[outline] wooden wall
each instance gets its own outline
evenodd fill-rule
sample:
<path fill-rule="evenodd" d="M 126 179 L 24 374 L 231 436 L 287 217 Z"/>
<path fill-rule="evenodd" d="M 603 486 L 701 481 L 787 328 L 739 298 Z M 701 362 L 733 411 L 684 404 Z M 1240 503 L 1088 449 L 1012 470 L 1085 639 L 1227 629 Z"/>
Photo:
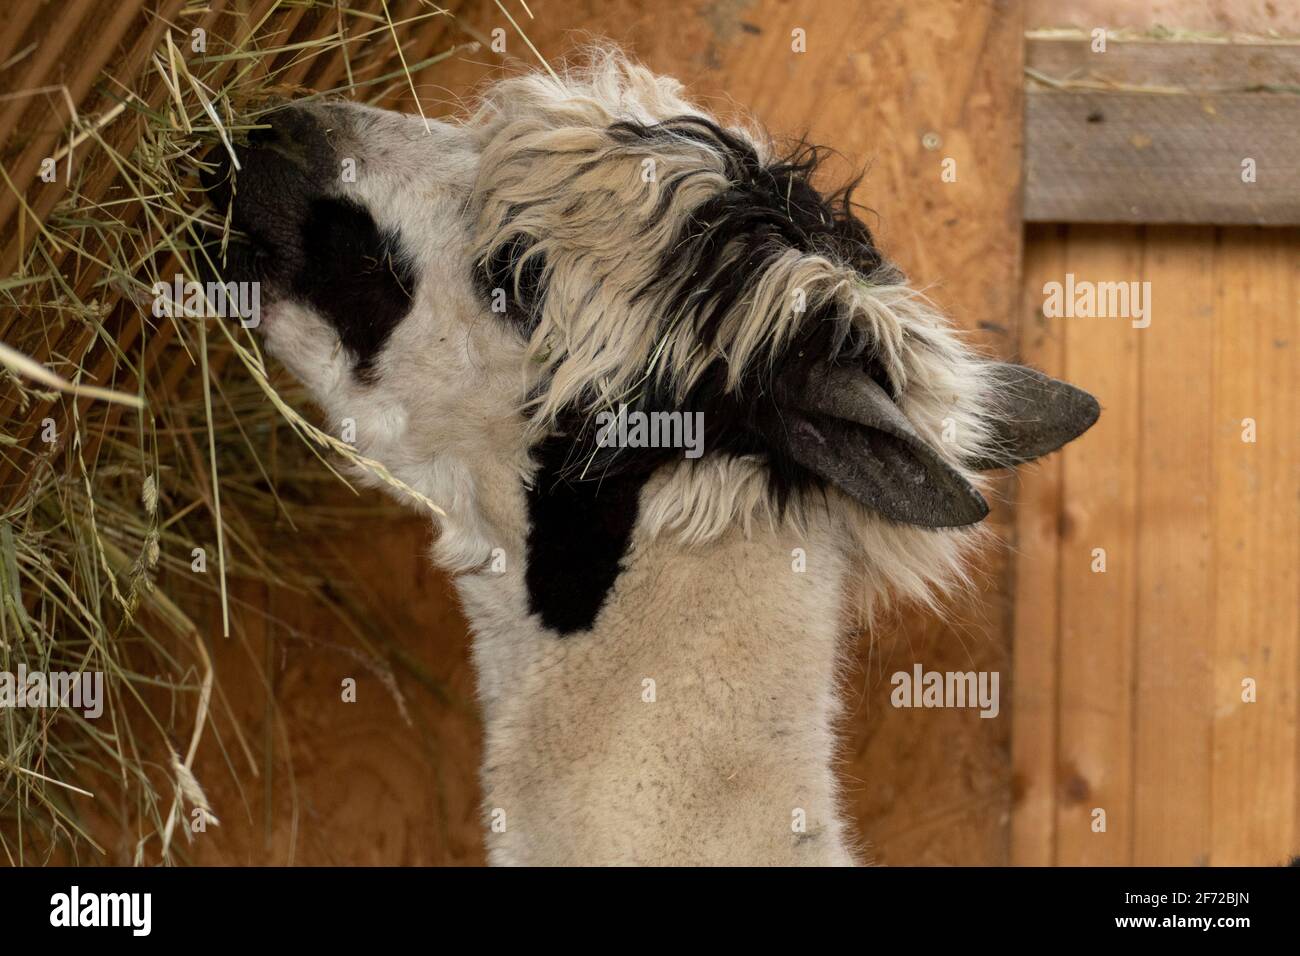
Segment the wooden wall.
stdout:
<path fill-rule="evenodd" d="M 1300 230 L 1199 227 L 1044 225 L 1027 228 L 1019 332 L 1023 359 L 1077 382 L 1099 395 L 1105 411 L 1089 438 L 1023 475 L 1018 495 L 1015 576 L 1012 863 L 1021 864 L 1273 865 L 1300 851 L 1300 387 Z M 1129 28 L 1300 36 L 1300 10 L 1262 0 L 1026 0 L 1026 27 Z M 1043 313 L 1045 282 L 1063 282 L 1067 272 L 1082 280 L 1151 282 L 1152 325 L 1139 330 L 1123 319 L 1048 319 Z M 1106 573 L 1092 571 L 1094 548 L 1106 549 Z M 1256 421 L 1256 442 L 1242 442 L 1244 418 Z M 1093 832 L 1093 812 L 1106 810 L 1106 833 Z M 1255 680 L 1257 700 L 1241 700 L 1246 678 Z"/>
<path fill-rule="evenodd" d="M 1095 392 L 1104 413 L 1086 440 L 1024 475 L 1019 495 L 1013 744 L 1017 806 L 1013 817 L 1012 861 L 1027 864 L 1277 864 L 1300 847 L 1300 736 L 1300 506 L 1300 231 L 1123 226 L 1036 226 L 1028 230 L 1020 330 L 1023 358 Z M 1128 319 L 1044 317 L 1044 284 L 1079 280 L 1150 282 L 1151 326 L 1136 329 Z M 1243 680 L 1255 681 L 1256 701 L 1243 702 Z M 1106 832 L 1093 832 L 1096 809 L 1106 811 Z M 1105 550 L 1105 572 L 1096 571 L 1095 549 Z M 1242 440 L 1250 419 L 1255 423 L 1255 441 Z"/>

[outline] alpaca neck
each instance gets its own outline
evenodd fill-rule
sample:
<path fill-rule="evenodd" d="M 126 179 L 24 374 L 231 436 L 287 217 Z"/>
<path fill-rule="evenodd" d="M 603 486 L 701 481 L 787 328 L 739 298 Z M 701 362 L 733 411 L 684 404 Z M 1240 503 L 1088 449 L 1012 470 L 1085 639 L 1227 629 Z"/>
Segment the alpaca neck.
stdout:
<path fill-rule="evenodd" d="M 475 632 L 474 653 L 485 717 L 484 785 L 490 859 L 497 864 L 819 864 L 851 862 L 836 806 L 832 767 L 836 661 L 845 566 L 831 531 L 762 530 L 746 537 L 737 528 L 706 545 L 686 547 L 665 534 L 651 539 L 640 526 L 634 532 L 619 575 L 590 630 L 558 636 L 530 615 L 522 572 L 465 574 L 458 583 Z"/>

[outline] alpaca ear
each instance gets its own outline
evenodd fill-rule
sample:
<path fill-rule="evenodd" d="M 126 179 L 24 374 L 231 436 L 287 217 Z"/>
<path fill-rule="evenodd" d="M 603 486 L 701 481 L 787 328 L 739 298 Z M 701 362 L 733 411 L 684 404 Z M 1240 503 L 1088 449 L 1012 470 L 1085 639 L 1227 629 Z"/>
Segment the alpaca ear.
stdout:
<path fill-rule="evenodd" d="M 1087 392 L 1028 367 L 1007 363 L 992 366 L 994 407 L 991 417 L 993 450 L 987 456 L 972 463 L 972 467 L 981 470 L 1010 467 L 1031 461 L 1058 449 L 1084 432 L 1098 420 L 1100 408 L 1096 399 Z"/>
<path fill-rule="evenodd" d="M 787 413 L 787 431 L 790 454 L 799 464 L 883 516 L 899 522 L 936 528 L 968 525 L 982 520 L 990 509 L 981 495 L 922 439 L 884 389 L 861 370 L 822 362 L 812 366 L 803 382 L 792 390 L 793 406 Z"/>

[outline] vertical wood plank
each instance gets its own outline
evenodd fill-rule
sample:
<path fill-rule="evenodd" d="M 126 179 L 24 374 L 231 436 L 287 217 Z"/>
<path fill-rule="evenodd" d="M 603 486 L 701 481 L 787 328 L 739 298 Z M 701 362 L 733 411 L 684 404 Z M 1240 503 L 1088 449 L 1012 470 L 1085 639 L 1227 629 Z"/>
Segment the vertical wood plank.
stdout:
<path fill-rule="evenodd" d="M 1288 251 L 1286 255 L 1290 262 L 1288 300 L 1292 309 L 1292 321 L 1290 335 L 1293 365 L 1296 359 L 1294 352 L 1300 348 L 1300 320 L 1300 230 L 1291 230 L 1288 234 Z M 1300 859 L 1300 693 L 1296 693 L 1292 716 L 1296 729 L 1294 807 L 1292 844 L 1288 849 L 1294 859 Z M 1293 686 L 1300 689 L 1300 621 L 1296 621 L 1294 632 L 1296 659 L 1293 674 Z M 1300 387 L 1293 384 L 1292 406 L 1285 412 L 1292 422 L 1300 421 Z M 1300 568 L 1300 533 L 1292 539 L 1291 554 L 1282 558 L 1290 561 L 1292 567 Z M 1295 454 L 1300 455 L 1300 432 L 1300 428 L 1292 428 L 1290 434 Z M 1293 461 L 1291 465 L 1293 482 L 1300 483 L 1300 466 Z M 1300 606 L 1300 580 L 1297 582 L 1296 604 Z"/>
<path fill-rule="evenodd" d="M 1047 866 L 1055 862 L 1058 691 L 1059 611 L 1059 546 L 1062 472 L 1062 456 L 1055 455 L 1020 471 L 1016 500 L 1015 583 L 1016 604 L 1013 629 L 1012 732 L 1013 797 L 1010 860 L 1013 865 Z M 1020 318 L 1020 360 L 1057 377 L 1065 374 L 1065 320 L 1044 315 L 1043 286 L 1065 275 L 1067 227 L 1034 225 L 1026 230 L 1023 291 Z"/>
<path fill-rule="evenodd" d="M 1300 568 L 1295 559 L 1295 544 L 1300 535 L 1296 477 L 1300 474 L 1300 441 L 1297 437 L 1297 315 L 1294 263 L 1299 247 L 1296 231 L 1225 230 L 1220 248 L 1215 321 L 1214 416 L 1215 661 L 1214 682 L 1212 863 L 1227 865 L 1280 864 L 1296 847 L 1297 728 L 1296 724 L 1297 618 L 1300 613 Z M 1244 419 L 1255 421 L 1256 442 L 1243 441 Z M 1256 702 L 1243 701 L 1243 680 L 1255 683 Z"/>
<path fill-rule="evenodd" d="M 1134 863 L 1141 865 L 1205 865 L 1209 854 L 1210 806 L 1211 676 L 1213 659 L 1211 497 L 1214 229 L 1148 227 L 1144 279 L 1151 283 L 1151 325 L 1135 332 L 1141 353 L 1140 434 L 1139 438 L 1137 655 L 1135 676 Z"/>
<path fill-rule="evenodd" d="M 1300 231 L 1292 230 L 1288 233 L 1288 247 L 1287 258 L 1291 261 L 1288 280 L 1290 284 L 1288 301 L 1292 309 L 1292 323 L 1289 337 L 1293 354 L 1300 346 L 1300 286 Z M 1292 717 L 1296 729 L 1294 808 L 1292 845 L 1288 849 L 1295 859 L 1300 858 L 1300 692 L 1296 696 Z M 1295 627 L 1294 640 L 1297 651 L 1292 685 L 1300 689 L 1300 620 Z M 1286 413 L 1294 423 L 1300 419 L 1300 387 L 1293 387 L 1292 407 Z M 1284 556 L 1284 560 L 1289 560 L 1293 567 L 1300 568 L 1300 533 L 1293 538 L 1290 557 Z M 1292 445 L 1300 445 L 1300 428 L 1292 428 L 1291 436 Z M 1292 463 L 1293 480 L 1300 484 L 1300 467 Z M 1296 593 L 1296 604 L 1300 604 L 1300 593 Z M 1300 581 L 1296 588 L 1300 592 Z"/>
<path fill-rule="evenodd" d="M 1057 824 L 1058 863 L 1069 865 L 1124 865 L 1130 863 L 1133 837 L 1131 751 L 1133 746 L 1131 689 L 1137 568 L 1135 544 L 1139 381 L 1138 342 L 1144 331 L 1132 328 L 1127 318 L 1066 318 L 1066 378 L 1100 397 L 1104 411 L 1086 440 L 1065 449 L 1061 549 L 1060 723 Z M 1133 282 L 1141 276 L 1139 231 L 1133 227 L 1074 226 L 1069 233 L 1069 264 L 1077 280 L 1096 282 Z M 1094 832 L 1094 810 L 1105 811 L 1106 832 Z M 1104 550 L 1105 572 L 1092 570 Z"/>

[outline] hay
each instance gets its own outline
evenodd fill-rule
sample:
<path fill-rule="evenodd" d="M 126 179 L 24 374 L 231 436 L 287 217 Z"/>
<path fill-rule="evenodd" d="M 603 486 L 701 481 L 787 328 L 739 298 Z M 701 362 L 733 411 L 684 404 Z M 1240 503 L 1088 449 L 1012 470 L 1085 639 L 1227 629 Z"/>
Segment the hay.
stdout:
<path fill-rule="evenodd" d="M 379 504 L 325 505 L 341 478 L 329 461 L 334 455 L 401 488 L 393 476 L 299 414 L 305 398 L 270 369 L 252 332 L 233 322 L 182 314 L 156 319 L 151 315 L 152 286 L 203 274 L 204 240 L 229 238 L 229 224 L 208 205 L 196 181 L 202 157 L 211 146 L 232 150 L 279 96 L 306 94 L 300 82 L 369 101 L 381 101 L 398 85 L 415 92 L 413 75 L 459 50 L 429 23 L 449 14 L 427 2 L 382 4 L 378 13 L 302 0 L 259 4 L 256 13 L 215 12 L 201 5 L 150 15 L 135 76 L 103 75 L 97 111 L 81 113 L 66 87 L 39 87 L 4 98 L 33 97 L 66 104 L 68 118 L 54 162 L 71 175 L 61 199 L 46 211 L 14 180 L 8 157 L 30 153 L 21 142 L 7 145 L 0 189 L 17 202 L 13 270 L 0 281 L 0 398 L 6 424 L 0 435 L 0 672 L 103 672 L 106 699 L 100 720 L 57 708 L 0 707 L 0 851 L 11 865 L 102 855 L 95 824 L 135 835 L 128 863 L 184 860 L 191 819 L 219 824 L 193 768 L 204 737 L 214 737 L 237 779 L 264 773 L 233 717 L 213 668 L 211 646 L 266 612 L 237 601 L 229 584 L 243 578 L 317 597 L 334 609 L 354 649 L 396 690 L 389 661 L 403 661 L 327 583 L 330 571 L 313 550 L 288 553 L 269 544 L 281 532 L 321 533 Z M 206 29 L 206 51 L 190 51 L 191 29 Z M 213 601 L 221 605 L 221 626 L 208 626 Z M 7 67 L 32 54 L 35 44 L 10 56 Z M 436 513 L 436 504 L 405 488 L 410 497 Z M 208 570 L 198 574 L 196 548 L 202 548 Z"/>

